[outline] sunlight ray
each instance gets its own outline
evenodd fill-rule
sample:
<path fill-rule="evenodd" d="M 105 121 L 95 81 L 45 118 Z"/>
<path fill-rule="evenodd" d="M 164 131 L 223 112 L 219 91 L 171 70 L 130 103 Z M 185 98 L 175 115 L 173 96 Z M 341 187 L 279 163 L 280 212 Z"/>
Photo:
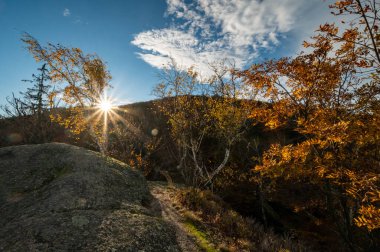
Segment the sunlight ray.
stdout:
<path fill-rule="evenodd" d="M 113 118 L 114 116 L 116 121 L 123 123 L 124 127 L 125 126 L 135 134 L 140 136 L 142 135 L 141 130 L 140 130 L 133 125 L 124 118 L 118 114 L 114 111 L 111 111 L 111 114 Z"/>
<path fill-rule="evenodd" d="M 99 110 L 95 110 L 97 111 L 91 113 L 90 115 L 85 118 L 85 122 L 88 123 L 92 122 L 90 121 L 92 120 L 96 117 L 97 117 L 95 121 L 95 122 L 99 120 L 99 118 L 102 114 L 103 113 Z"/>

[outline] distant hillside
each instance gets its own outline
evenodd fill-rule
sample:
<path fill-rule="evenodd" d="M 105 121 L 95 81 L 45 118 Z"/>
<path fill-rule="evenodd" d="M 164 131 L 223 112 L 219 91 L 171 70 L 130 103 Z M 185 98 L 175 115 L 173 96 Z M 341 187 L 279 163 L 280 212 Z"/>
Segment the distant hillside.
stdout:
<path fill-rule="evenodd" d="M 176 168 L 179 162 L 176 151 L 175 144 L 170 136 L 169 124 L 167 123 L 168 119 L 156 106 L 162 103 L 162 100 L 155 100 L 151 101 L 141 102 L 119 106 L 117 113 L 121 116 L 114 121 L 118 125 L 122 125 L 124 131 L 122 137 L 118 136 L 112 132 L 112 125 L 110 125 L 110 139 L 115 141 L 110 141 L 110 145 L 111 155 L 127 163 L 126 156 L 121 155 L 127 150 L 119 149 L 125 144 L 134 144 L 136 151 L 144 152 L 143 145 L 150 141 L 154 141 L 158 144 L 149 160 L 153 162 L 147 175 L 152 178 L 164 178 L 160 174 L 161 170 L 169 171 L 171 176 L 176 180 L 181 180 Z M 272 131 L 265 131 L 263 126 L 259 125 L 253 126 L 252 122 L 247 121 L 248 129 L 244 135 L 241 142 L 237 143 L 235 148 L 233 148 L 232 162 L 238 162 L 238 164 L 249 167 L 252 162 L 252 157 L 268 147 L 270 143 L 277 142 L 290 142 L 295 136 L 291 129 L 287 129 Z M 28 117 L 19 118 L 9 118 L 0 120 L 0 147 L 23 144 L 39 143 L 33 140 L 33 131 L 28 130 Z M 78 139 L 74 139 L 70 133 L 56 123 L 52 123 L 49 132 L 50 136 L 47 142 L 61 142 L 73 144 L 95 150 L 99 149 L 86 132 L 80 135 Z M 213 143 L 213 139 L 208 139 L 209 145 L 204 147 L 209 149 L 207 152 L 213 155 L 220 150 Z M 253 148 L 252 141 L 255 141 L 256 149 Z M 233 158 L 236 154 L 236 160 Z"/>

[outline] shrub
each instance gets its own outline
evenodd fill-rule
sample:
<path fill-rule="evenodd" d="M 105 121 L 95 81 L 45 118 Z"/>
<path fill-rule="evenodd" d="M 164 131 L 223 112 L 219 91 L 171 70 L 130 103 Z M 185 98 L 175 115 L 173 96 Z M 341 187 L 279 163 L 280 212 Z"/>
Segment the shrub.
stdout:
<path fill-rule="evenodd" d="M 271 230 L 265 230 L 264 226 L 254 220 L 254 219 L 241 216 L 240 214 L 233 210 L 219 197 L 210 191 L 197 189 L 186 189 L 178 193 L 178 199 L 181 204 L 188 209 L 194 211 L 203 222 L 210 224 L 220 231 L 225 236 L 234 242 L 233 246 L 242 249 L 252 251 L 252 250 L 265 251 L 306 251 L 305 247 L 299 242 L 286 235 L 282 236 L 276 234 Z M 242 251 L 238 249 L 235 251 Z"/>

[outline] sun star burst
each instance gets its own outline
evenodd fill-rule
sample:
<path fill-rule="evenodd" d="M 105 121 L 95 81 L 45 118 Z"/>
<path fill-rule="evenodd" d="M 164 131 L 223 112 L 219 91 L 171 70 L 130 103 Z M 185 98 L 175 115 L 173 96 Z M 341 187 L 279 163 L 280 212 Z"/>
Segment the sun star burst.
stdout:
<path fill-rule="evenodd" d="M 97 107 L 100 111 L 104 113 L 108 113 L 112 111 L 114 108 L 114 107 L 113 103 L 111 99 L 105 95 L 98 101 Z"/>
<path fill-rule="evenodd" d="M 112 105 L 110 101 L 106 100 L 104 100 L 100 102 L 99 105 L 99 109 L 103 111 L 104 112 L 108 112 L 112 109 Z"/>

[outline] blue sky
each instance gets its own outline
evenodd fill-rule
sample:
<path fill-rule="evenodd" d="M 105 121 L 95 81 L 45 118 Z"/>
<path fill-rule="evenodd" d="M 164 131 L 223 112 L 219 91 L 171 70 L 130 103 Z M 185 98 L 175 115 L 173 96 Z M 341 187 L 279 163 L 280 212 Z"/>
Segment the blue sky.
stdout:
<path fill-rule="evenodd" d="M 329 19 L 328 1 L 314 0 L 140 0 L 0 0 L 0 104 L 4 104 L 6 96 L 25 90 L 28 85 L 20 80 L 30 78 L 39 66 L 25 49 L 20 39 L 22 32 L 28 32 L 42 43 L 51 42 L 80 48 L 87 53 L 97 53 L 107 64 L 113 78 L 111 83 L 114 87 L 112 91 L 120 103 L 134 102 L 152 99 L 151 90 L 158 81 L 157 72 L 172 58 L 184 69 L 192 65 L 205 77 L 209 76 L 208 64 L 225 59 L 233 60 L 238 67 L 244 67 L 254 62 L 269 58 L 291 55 L 300 50 L 300 43 L 309 37 L 319 24 Z"/>

